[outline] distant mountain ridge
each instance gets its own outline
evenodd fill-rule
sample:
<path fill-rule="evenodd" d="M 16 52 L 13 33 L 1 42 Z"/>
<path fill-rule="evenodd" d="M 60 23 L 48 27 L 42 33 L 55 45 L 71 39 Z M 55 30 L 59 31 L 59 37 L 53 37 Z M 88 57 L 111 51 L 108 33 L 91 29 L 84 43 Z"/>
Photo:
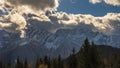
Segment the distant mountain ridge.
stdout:
<path fill-rule="evenodd" d="M 117 29 L 113 31 L 114 34 L 108 35 L 110 34 L 106 34 L 106 30 L 102 32 L 103 31 L 98 31 L 93 24 L 87 24 L 81 23 L 77 26 L 73 28 L 61 28 L 57 29 L 55 33 L 50 32 L 48 28 L 53 29 L 61 25 L 57 25 L 53 22 L 54 23 L 50 23 L 46 21 L 43 22 L 38 20 L 33 19 L 29 18 L 33 16 L 37 17 L 34 15 L 27 15 L 29 16 L 27 20 L 27 28 L 23 31 L 25 31 L 25 36 L 24 38 L 20 38 L 20 33 L 10 33 L 3 30 L 0 30 L 0 59 L 6 60 L 7 61 L 11 59 L 14 62 L 18 56 L 22 59 L 29 58 L 27 59 L 32 59 L 29 61 L 32 61 L 38 57 L 44 57 L 46 55 L 53 57 L 58 57 L 56 56 L 61 55 L 62 58 L 67 58 L 71 52 L 71 51 L 74 47 L 76 50 L 76 52 L 78 52 L 80 48 L 83 43 L 85 38 L 87 38 L 91 41 L 89 42 L 93 41 L 98 45 L 111 45 L 112 47 L 116 47 L 120 48 L 120 34 L 119 30 L 120 30 L 118 23 L 119 24 L 119 22 L 117 23 L 111 24 L 112 25 Z"/>

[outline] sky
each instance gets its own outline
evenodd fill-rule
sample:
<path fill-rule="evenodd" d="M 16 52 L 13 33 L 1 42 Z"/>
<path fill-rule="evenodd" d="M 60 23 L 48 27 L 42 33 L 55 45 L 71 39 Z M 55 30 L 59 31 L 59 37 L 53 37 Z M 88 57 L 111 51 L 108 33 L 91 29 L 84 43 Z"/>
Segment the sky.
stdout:
<path fill-rule="evenodd" d="M 59 7 L 57 9 L 58 12 L 63 11 L 64 12 L 76 14 L 90 14 L 94 16 L 103 16 L 107 14 L 108 13 L 120 13 L 120 6 L 115 6 L 108 4 L 104 3 L 106 2 L 97 3 L 93 4 L 89 2 L 91 1 L 87 0 L 59 0 Z M 0 11 L 1 14 L 3 12 L 1 11 Z M 0 0 L 1 1 L 3 0 Z"/>
<path fill-rule="evenodd" d="M 30 23 L 33 27 L 39 26 L 40 28 L 48 30 L 50 32 L 54 32 L 61 28 L 64 29 L 73 28 L 78 26 L 82 24 L 80 23 L 83 23 L 92 27 L 94 27 L 90 30 L 94 30 L 108 34 L 108 35 L 113 34 L 117 34 L 118 31 L 120 34 L 120 0 L 0 0 L 0 30 L 4 30 L 8 32 L 17 33 L 19 32 L 22 37 L 24 37 L 25 33 L 25 29 L 27 28 L 29 24 L 28 20 L 34 20 L 32 24 Z M 48 12 L 48 14 L 45 13 Z M 37 24 L 36 22 L 37 20 Z"/>
<path fill-rule="evenodd" d="M 60 4 L 58 8 L 58 11 L 63 11 L 68 13 L 79 14 L 90 14 L 96 16 L 103 16 L 107 14 L 108 13 L 112 13 L 110 12 L 115 13 L 120 13 L 120 6 L 115 6 L 107 4 L 103 2 L 94 4 L 90 3 L 89 0 L 60 0 Z"/>

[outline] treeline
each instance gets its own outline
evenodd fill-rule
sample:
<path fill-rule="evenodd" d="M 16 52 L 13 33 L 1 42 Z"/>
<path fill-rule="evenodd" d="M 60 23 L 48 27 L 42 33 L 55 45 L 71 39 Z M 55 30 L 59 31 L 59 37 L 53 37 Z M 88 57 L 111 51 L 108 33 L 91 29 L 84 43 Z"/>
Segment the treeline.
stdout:
<path fill-rule="evenodd" d="M 117 54 L 112 54 L 114 53 L 107 55 L 109 56 L 103 56 L 102 54 L 102 57 L 98 49 L 98 47 L 93 43 L 94 42 L 90 43 L 87 38 L 84 42 L 84 43 L 81 47 L 79 52 L 76 55 L 75 51 L 74 47 L 72 51 L 72 52 L 68 58 L 63 60 L 63 58 L 62 60 L 60 55 L 59 54 L 58 58 L 51 59 L 47 56 L 44 57 L 44 59 L 37 59 L 35 64 L 34 65 L 29 63 L 29 61 L 28 63 L 26 59 L 24 62 L 21 62 L 18 57 L 17 61 L 13 67 L 11 62 L 10 62 L 6 64 L 2 64 L 4 63 L 0 62 L 0 68 L 120 68 L 120 55 L 116 53 Z"/>

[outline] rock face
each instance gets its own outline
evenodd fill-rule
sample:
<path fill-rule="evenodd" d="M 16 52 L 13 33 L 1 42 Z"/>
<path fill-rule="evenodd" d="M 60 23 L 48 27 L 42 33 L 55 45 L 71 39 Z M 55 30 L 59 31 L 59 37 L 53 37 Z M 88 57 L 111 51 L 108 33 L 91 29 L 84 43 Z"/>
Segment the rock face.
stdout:
<path fill-rule="evenodd" d="M 56 56 L 61 55 L 62 58 L 65 58 L 69 56 L 71 52 L 71 51 L 74 47 L 76 50 L 76 52 L 78 52 L 83 42 L 86 37 L 91 41 L 94 41 L 96 44 L 101 45 L 113 45 L 111 46 L 120 48 L 120 27 L 115 25 L 120 24 L 118 23 L 112 24 L 110 25 L 116 26 L 114 31 L 113 34 L 108 35 L 104 30 L 104 32 L 98 31 L 95 28 L 92 24 L 90 25 L 84 24 L 82 23 L 78 26 L 72 29 L 59 29 L 54 33 L 49 32 L 48 30 L 44 29 L 44 27 L 47 28 L 58 27 L 54 25 L 55 24 L 45 22 L 43 23 L 39 21 L 29 19 L 28 22 L 31 25 L 28 25 L 26 30 L 25 31 L 26 33 L 25 38 L 20 38 L 20 33 L 10 33 L 3 30 L 0 30 L 0 60 L 4 60 L 2 61 L 6 62 L 10 60 L 14 63 L 18 56 L 21 60 L 22 60 L 26 59 L 31 62 L 32 62 L 36 59 L 41 57 L 42 58 L 47 55 L 51 57 L 58 57 Z M 39 23 L 41 24 L 38 24 Z"/>

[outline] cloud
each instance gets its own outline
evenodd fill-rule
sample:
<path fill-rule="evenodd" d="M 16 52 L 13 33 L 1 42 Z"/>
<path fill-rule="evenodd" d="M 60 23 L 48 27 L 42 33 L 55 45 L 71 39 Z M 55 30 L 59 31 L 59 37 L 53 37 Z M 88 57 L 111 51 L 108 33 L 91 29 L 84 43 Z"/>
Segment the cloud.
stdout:
<path fill-rule="evenodd" d="M 2 6 L 0 7 L 0 11 L 2 11 L 2 13 L 5 13 L 6 9 Z"/>
<path fill-rule="evenodd" d="M 95 4 L 95 3 L 106 2 L 104 3 L 109 4 L 115 6 L 120 6 L 120 0 L 88 0 L 92 3 Z"/>
<path fill-rule="evenodd" d="M 53 10 L 57 8 L 58 6 L 58 0 L 27 0 L 6 0 L 7 3 L 10 3 L 10 5 L 8 4 L 4 4 L 4 7 L 7 8 L 12 8 L 8 15 L 2 15 L 0 18 L 0 30 L 4 30 L 8 32 L 16 33 L 20 32 L 21 33 L 20 36 L 23 37 L 24 37 L 26 32 L 25 30 L 28 26 L 29 25 L 34 27 L 43 28 L 49 31 L 54 32 L 59 29 L 63 28 L 65 29 L 77 27 L 83 23 L 87 25 L 91 25 L 94 26 L 95 30 L 99 32 L 102 32 L 106 34 L 110 34 L 114 31 L 116 30 L 116 31 L 120 30 L 119 26 L 117 25 L 120 25 L 120 13 L 109 13 L 102 17 L 96 17 L 92 15 L 88 14 L 68 14 L 65 12 L 53 12 L 48 10 L 51 9 Z M 48 12 L 49 13 L 44 12 L 44 13 L 39 12 L 37 13 L 31 8 L 29 7 L 32 7 L 39 10 L 47 10 Z M 102 1 L 100 0 L 90 0 L 90 2 L 94 3 L 98 3 Z M 16 6 L 18 7 L 15 7 Z M 119 28 L 116 28 L 117 27 Z"/>
<path fill-rule="evenodd" d="M 37 20 L 35 21 L 39 20 L 39 22 L 48 22 L 49 20 L 47 16 L 45 14 L 46 11 L 51 11 L 51 10 L 53 11 L 57 8 L 59 4 L 58 5 L 58 0 L 33 0 L 35 1 L 31 0 L 1 0 L 0 3 L 0 10 L 3 12 L 8 12 L 8 15 L 2 15 L 0 18 L 0 30 L 4 30 L 8 32 L 16 33 L 20 32 L 21 37 L 24 37 L 25 35 L 25 29 L 26 29 L 28 24 L 29 24 L 27 21 L 30 17 L 24 16 L 27 15 L 32 14 L 37 16 L 39 17 L 32 16 L 34 17 L 31 17 L 31 20 Z M 7 10 L 10 9 L 10 11 Z M 41 12 L 38 11 L 40 10 Z"/>
<path fill-rule="evenodd" d="M 27 15 L 32 14 L 38 16 L 40 17 L 36 17 L 34 16 L 30 19 L 33 20 L 37 20 L 35 21 L 39 20 L 39 22 L 47 22 L 47 19 L 49 22 L 49 19 L 46 18 L 48 18 L 45 14 L 45 12 L 49 10 L 53 10 L 53 11 L 57 8 L 59 4 L 58 5 L 58 0 L 33 0 L 35 1 L 31 0 L 0 0 L 0 9 L 3 13 L 8 12 L 8 15 L 2 15 L 0 18 L 0 30 L 4 30 L 8 32 L 15 33 L 21 33 L 20 36 L 20 37 L 24 37 L 25 35 L 25 29 L 26 29 L 28 24 L 29 24 L 27 21 L 30 17 L 25 16 L 25 14 Z M 38 11 L 40 10 L 41 12 Z M 8 11 L 9 10 L 11 11 Z"/>
<path fill-rule="evenodd" d="M 0 5 L 4 3 L 4 0 L 0 0 Z"/>
<path fill-rule="evenodd" d="M 120 25 L 120 13 L 109 13 L 106 15 L 102 17 L 95 17 L 91 15 L 78 14 L 74 15 L 76 14 L 68 14 L 64 12 L 57 12 L 59 13 L 52 14 L 48 17 L 51 19 L 52 22 L 58 23 L 57 24 L 65 26 L 65 27 L 70 26 L 77 26 L 81 24 L 82 23 L 89 25 L 93 24 L 92 25 L 96 28 L 95 29 L 100 32 L 100 31 L 105 33 L 108 34 L 112 33 L 113 30 L 117 30 L 117 29 L 113 29 L 119 25 Z M 115 26 L 112 25 L 113 23 L 114 25 Z M 119 29 L 120 29 L 119 27 L 118 30 Z M 117 24 L 116 23 L 117 21 Z"/>
<path fill-rule="evenodd" d="M 113 34 L 113 31 L 119 31 L 120 29 L 119 27 L 120 23 L 120 13 L 109 13 L 104 16 L 100 17 L 96 17 L 89 14 L 68 14 L 65 12 L 57 12 L 51 13 L 46 16 L 45 14 L 38 14 L 32 13 L 26 14 L 24 15 L 22 11 L 20 12 L 19 13 L 20 9 L 19 8 L 19 11 L 14 11 L 16 10 L 12 11 L 9 15 L 4 15 L 1 17 L 0 18 L 0 29 L 3 30 L 4 30 L 8 32 L 16 33 L 20 32 L 21 33 L 21 37 L 24 37 L 26 33 L 25 29 L 29 26 L 26 25 L 29 25 L 34 27 L 41 28 L 45 29 L 51 32 L 53 32 L 57 31 L 57 30 L 62 28 L 63 29 L 70 29 L 68 28 L 72 29 L 76 27 L 77 27 L 83 23 L 87 25 L 92 25 L 92 28 L 94 25 L 94 29 L 89 28 L 92 30 L 96 30 L 95 31 L 101 32 L 108 35 Z M 84 29 L 86 28 L 85 26 Z M 79 28 L 81 28 L 80 26 Z"/>
<path fill-rule="evenodd" d="M 25 37 L 24 36 L 23 32 L 24 34 L 24 29 L 25 29 L 27 24 L 25 18 L 19 14 L 17 13 L 13 14 L 5 15 L 1 17 L 0 18 L 0 29 L 3 30 L 7 31 L 8 32 L 16 33 L 20 32 L 21 33 L 21 37 Z"/>
<path fill-rule="evenodd" d="M 99 3 L 103 0 L 89 0 L 89 2 L 94 3 L 92 4 Z"/>
<path fill-rule="evenodd" d="M 59 4 L 58 1 L 59 0 L 5 0 L 5 2 L 12 6 L 16 7 L 26 5 L 32 7 L 34 9 L 41 10 L 39 9 L 44 10 L 53 10 L 57 8 Z"/>
<path fill-rule="evenodd" d="M 5 12 L 6 8 L 5 10 L 4 4 L 4 1 L 2 0 L 0 0 L 0 11 Z"/>

